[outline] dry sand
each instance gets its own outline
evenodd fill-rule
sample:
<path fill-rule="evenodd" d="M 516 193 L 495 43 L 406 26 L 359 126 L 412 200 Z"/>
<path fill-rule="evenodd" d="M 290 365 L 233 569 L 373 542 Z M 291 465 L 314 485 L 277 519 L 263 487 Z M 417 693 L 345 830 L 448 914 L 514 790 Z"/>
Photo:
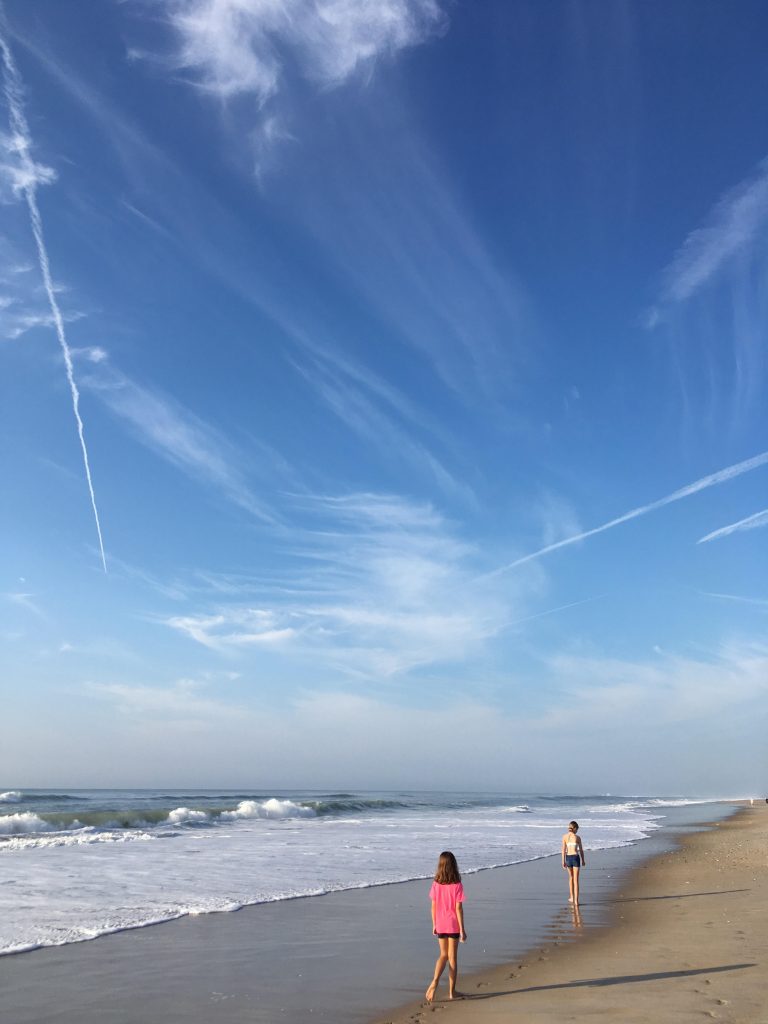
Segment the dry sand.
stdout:
<path fill-rule="evenodd" d="M 676 851 L 663 854 L 638 868 L 614 898 L 612 926 L 564 944 L 556 942 L 534 951 L 520 962 L 458 980 L 467 997 L 464 1001 L 448 1002 L 445 975 L 434 1004 L 417 1003 L 379 1019 L 382 1024 L 428 1024 L 436 1019 L 451 1024 L 477 1024 L 518 1021 L 527 1023 L 599 1020 L 618 1024 L 719 1021 L 729 1024 L 768 1024 L 768 804 L 743 809 L 709 830 L 684 837 Z M 425 964 L 425 988 L 430 976 L 430 964 Z M 586 875 L 584 900 L 589 901 Z"/>

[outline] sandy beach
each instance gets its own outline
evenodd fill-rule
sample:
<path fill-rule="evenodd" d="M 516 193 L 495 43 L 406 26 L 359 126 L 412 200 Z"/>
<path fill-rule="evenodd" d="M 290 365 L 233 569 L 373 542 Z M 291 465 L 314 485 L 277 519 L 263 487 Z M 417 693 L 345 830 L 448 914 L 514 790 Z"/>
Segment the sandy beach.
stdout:
<path fill-rule="evenodd" d="M 379 1024 L 412 1024 L 436 1018 L 462 1024 L 515 1020 L 539 1022 L 598 1019 L 640 1024 L 653 1022 L 717 1020 L 734 1024 L 766 1024 L 768 1020 L 768 872 L 768 805 L 748 806 L 706 831 L 683 837 L 678 850 L 662 853 L 633 872 L 616 895 L 608 898 L 612 908 L 609 927 L 595 931 L 586 928 L 580 940 L 562 945 L 561 935 L 516 963 L 459 979 L 467 999 L 449 1004 L 445 979 L 434 1004 L 416 1003 L 378 1019 Z M 584 909 L 590 904 L 588 876 L 585 872 Z"/>

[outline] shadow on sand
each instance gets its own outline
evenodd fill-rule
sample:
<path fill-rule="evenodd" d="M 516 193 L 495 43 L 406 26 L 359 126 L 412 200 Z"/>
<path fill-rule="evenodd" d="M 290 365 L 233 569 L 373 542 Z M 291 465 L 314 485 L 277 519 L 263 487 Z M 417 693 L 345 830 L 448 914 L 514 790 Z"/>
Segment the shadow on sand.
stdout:
<path fill-rule="evenodd" d="M 501 996 L 562 989 L 570 989 L 588 987 L 593 987 L 597 988 L 623 984 L 682 978 L 750 968 L 757 966 L 754 962 L 694 969 L 651 973 L 639 975 L 632 975 L 614 976 L 602 978 L 582 979 L 558 984 L 509 989 L 501 991 L 467 995 L 464 997 L 470 1000 L 476 1000 L 494 998 Z"/>
<path fill-rule="evenodd" d="M 599 903 L 607 905 L 617 903 L 631 903 L 652 900 L 681 899 L 685 898 L 721 895 L 748 892 L 752 890 L 745 888 L 743 889 L 714 891 L 710 892 L 687 893 L 640 897 L 624 897 L 600 899 L 594 900 L 593 903 Z"/>

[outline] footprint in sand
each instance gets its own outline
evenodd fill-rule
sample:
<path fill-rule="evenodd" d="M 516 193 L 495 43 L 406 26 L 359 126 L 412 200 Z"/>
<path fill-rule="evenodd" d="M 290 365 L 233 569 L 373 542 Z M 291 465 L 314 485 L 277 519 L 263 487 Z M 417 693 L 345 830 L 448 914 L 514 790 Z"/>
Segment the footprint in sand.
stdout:
<path fill-rule="evenodd" d="M 479 988 L 484 988 L 489 986 L 489 983 L 485 982 L 480 982 L 482 983 L 477 983 L 476 987 Z"/>

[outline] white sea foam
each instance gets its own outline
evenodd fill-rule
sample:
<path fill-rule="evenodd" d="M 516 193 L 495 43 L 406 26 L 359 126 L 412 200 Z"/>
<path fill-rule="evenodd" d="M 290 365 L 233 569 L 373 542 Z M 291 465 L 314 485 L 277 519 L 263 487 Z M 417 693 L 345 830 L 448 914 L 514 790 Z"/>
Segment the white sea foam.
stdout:
<path fill-rule="evenodd" d="M 221 812 L 221 820 L 231 821 L 242 819 L 279 819 L 299 817 L 308 818 L 316 818 L 316 813 L 312 808 L 303 806 L 290 800 L 281 800 L 272 798 L 265 801 L 242 800 L 234 810 Z"/>
<path fill-rule="evenodd" d="M 174 824 L 210 822 L 210 817 L 206 812 L 185 807 L 179 807 L 168 813 L 168 822 Z"/>
<path fill-rule="evenodd" d="M 0 793 L 0 803 L 17 803 L 21 801 L 23 794 L 19 791 L 8 791 Z"/>
<path fill-rule="evenodd" d="M 138 831 L 99 831 L 89 828 L 82 828 L 74 833 L 58 833 L 42 835 L 18 835 L 5 839 L 0 838 L 0 854 L 15 851 L 60 847 L 89 845 L 103 843 L 109 844 L 139 841 L 153 841 L 156 837 L 150 833 Z"/>
<path fill-rule="evenodd" d="M 0 834 L 11 835 L 26 833 L 31 833 L 53 831 L 55 827 L 32 812 L 21 812 L 12 814 L 0 816 Z"/>
<path fill-rule="evenodd" d="M 636 799 L 628 799 L 622 802 L 607 804 L 587 805 L 581 811 L 591 813 L 609 813 L 618 814 L 641 811 L 646 812 L 650 809 L 658 808 L 691 806 L 711 802 L 711 799 L 670 798 L 638 798 Z"/>

